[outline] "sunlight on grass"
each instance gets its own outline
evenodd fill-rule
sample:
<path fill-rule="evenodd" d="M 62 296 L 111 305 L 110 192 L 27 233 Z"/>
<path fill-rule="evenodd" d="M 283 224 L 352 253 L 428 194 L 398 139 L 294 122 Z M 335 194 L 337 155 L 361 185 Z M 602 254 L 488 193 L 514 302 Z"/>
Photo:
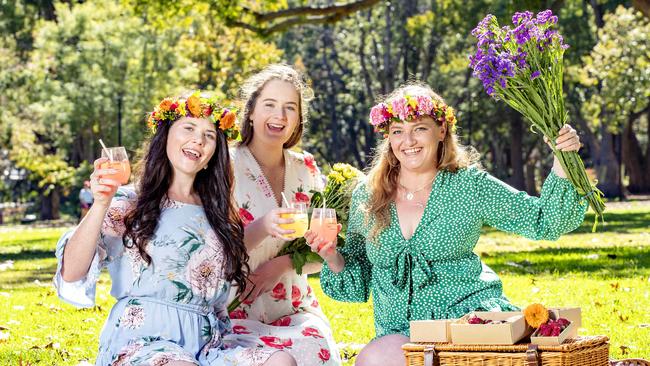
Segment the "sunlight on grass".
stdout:
<path fill-rule="evenodd" d="M 500 274 L 506 294 L 515 305 L 524 306 L 532 302 L 540 302 L 550 306 L 580 306 L 584 315 L 580 335 L 604 334 L 611 338 L 611 357 L 650 357 L 650 316 L 646 306 L 650 301 L 650 234 L 648 227 L 650 212 L 647 207 L 632 204 L 623 209 L 613 210 L 606 215 L 607 224 L 593 235 L 589 218 L 576 232 L 566 235 L 556 242 L 541 241 L 536 242 L 488 229 L 479 241 L 476 251 L 488 265 Z M 50 283 L 56 267 L 54 252 L 56 241 L 66 229 L 46 229 L 0 228 L 0 264 L 13 263 L 0 272 L 0 336 L 0 365 L 12 365 L 20 362 L 43 365 L 74 365 L 83 360 L 94 362 L 100 330 L 114 301 L 108 294 L 110 281 L 105 273 L 98 284 L 97 306 L 91 309 L 79 310 L 58 300 Z M 371 304 L 351 304 L 334 301 L 323 294 L 317 278 L 310 278 L 310 282 L 333 328 L 336 341 L 343 345 L 346 354 L 352 354 L 374 337 L 373 313 Z"/>

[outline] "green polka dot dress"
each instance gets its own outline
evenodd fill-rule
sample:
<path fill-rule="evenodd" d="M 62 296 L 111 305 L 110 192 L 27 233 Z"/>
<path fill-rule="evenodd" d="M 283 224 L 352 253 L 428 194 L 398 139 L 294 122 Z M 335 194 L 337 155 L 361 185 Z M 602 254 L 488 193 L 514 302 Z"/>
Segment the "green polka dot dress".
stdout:
<path fill-rule="evenodd" d="M 503 296 L 501 282 L 495 272 L 485 265 L 473 251 L 484 224 L 536 240 L 555 240 L 562 234 L 573 230 L 582 223 L 587 207 L 570 182 L 551 172 L 544 183 L 540 197 L 533 197 L 516 190 L 478 168 L 466 168 L 455 173 L 440 171 L 435 180 L 422 219 L 412 237 L 408 240 L 403 237 L 398 223 L 395 203 L 391 204 L 391 224 L 371 243 L 368 238 L 372 222 L 366 223 L 360 206 L 367 202 L 369 194 L 363 182 L 356 188 L 352 198 L 346 244 L 340 251 L 346 262 L 344 270 L 334 274 L 326 264 L 321 272 L 321 284 L 325 293 L 336 300 L 350 302 L 367 302 L 372 291 L 377 337 L 395 333 L 409 335 L 409 320 L 457 318 L 473 310 L 500 311 L 519 310 Z"/>

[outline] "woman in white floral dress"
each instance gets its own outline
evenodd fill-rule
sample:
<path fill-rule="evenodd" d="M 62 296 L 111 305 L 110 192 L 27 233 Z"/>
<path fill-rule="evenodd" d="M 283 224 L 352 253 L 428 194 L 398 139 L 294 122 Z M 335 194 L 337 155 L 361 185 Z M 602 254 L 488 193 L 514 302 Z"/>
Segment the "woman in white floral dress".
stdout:
<path fill-rule="evenodd" d="M 186 98 L 164 99 L 151 115 L 148 122 L 153 134 L 138 177 L 136 190 L 121 188 L 111 175 L 117 172 L 101 165 L 108 159 L 97 159 L 91 179 L 91 187 L 95 203 L 77 228 L 63 236 L 57 246 L 58 267 L 54 282 L 60 297 L 76 306 L 86 307 L 94 305 L 95 287 L 101 268 L 108 268 L 112 281 L 111 295 L 117 299 L 102 331 L 96 365 L 153 365 L 157 366 L 224 365 L 297 365 L 291 355 L 270 347 L 244 348 L 223 340 L 231 330 L 226 307 L 231 281 L 241 286 L 245 285 L 247 255 L 243 240 L 243 229 L 232 195 L 233 174 L 227 147 L 227 139 L 237 134 L 234 113 L 218 105 L 215 100 L 203 98 L 196 93 Z"/>
<path fill-rule="evenodd" d="M 288 150 L 300 141 L 307 115 L 310 89 L 305 85 L 300 74 L 290 67 L 283 65 L 272 65 L 249 79 L 242 90 L 245 103 L 242 131 L 242 142 L 231 150 L 235 172 L 235 195 L 245 227 L 244 240 L 249 251 L 251 294 L 240 298 L 244 301 L 230 314 L 238 342 L 251 346 L 257 344 L 284 350 L 291 354 L 300 366 L 325 365 L 339 365 L 341 361 L 329 324 L 307 282 L 307 274 L 320 272 L 320 263 L 310 263 L 303 267 L 303 275 L 298 275 L 288 255 L 276 257 L 291 231 L 284 230 L 277 225 L 292 222 L 279 216 L 288 210 L 282 207 L 282 192 L 288 200 L 310 202 L 309 191 L 323 189 L 323 178 L 311 155 Z"/>

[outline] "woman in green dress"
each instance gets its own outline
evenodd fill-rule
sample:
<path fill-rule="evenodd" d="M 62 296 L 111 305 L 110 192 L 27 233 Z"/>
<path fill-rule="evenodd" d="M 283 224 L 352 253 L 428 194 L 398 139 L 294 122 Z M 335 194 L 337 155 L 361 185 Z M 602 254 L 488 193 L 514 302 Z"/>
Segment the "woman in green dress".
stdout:
<path fill-rule="evenodd" d="M 370 122 L 387 137 L 382 143 L 366 181 L 360 184 L 353 192 L 345 246 L 337 250 L 334 243 L 325 243 L 309 231 L 305 236 L 310 245 L 325 261 L 321 275 L 321 285 L 326 294 L 339 301 L 366 302 L 372 290 L 375 319 L 376 338 L 363 348 L 356 360 L 356 365 L 403 365 L 405 361 L 400 346 L 408 341 L 409 320 L 457 318 L 474 310 L 497 311 L 519 310 L 503 296 L 501 279 L 473 252 L 484 224 L 536 240 L 555 240 L 562 234 L 574 230 L 583 220 L 587 206 L 567 179 L 557 159 L 543 186 L 540 197 L 532 197 L 505 184 L 479 168 L 476 156 L 459 144 L 455 131 L 456 121 L 453 110 L 426 85 L 406 85 L 393 92 L 386 101 L 372 108 Z M 576 131 L 566 124 L 560 131 L 555 145 L 562 151 L 577 151 L 581 145 Z"/>

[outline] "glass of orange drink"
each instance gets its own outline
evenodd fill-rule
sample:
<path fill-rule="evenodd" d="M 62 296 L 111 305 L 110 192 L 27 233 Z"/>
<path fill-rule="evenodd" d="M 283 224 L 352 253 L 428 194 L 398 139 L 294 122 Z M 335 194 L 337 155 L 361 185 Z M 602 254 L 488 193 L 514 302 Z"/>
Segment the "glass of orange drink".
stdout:
<path fill-rule="evenodd" d="M 319 238 L 323 239 L 327 243 L 335 241 L 338 233 L 336 212 L 335 209 L 329 208 L 313 208 L 310 226 L 310 231 L 316 233 Z"/>
<path fill-rule="evenodd" d="M 281 214 L 281 218 L 292 218 L 295 222 L 288 224 L 280 224 L 279 226 L 284 229 L 289 230 L 294 230 L 294 233 L 285 236 L 293 239 L 303 237 L 308 227 L 307 204 L 304 202 L 290 202 L 290 207 L 295 211 L 292 213 L 287 213 Z"/>
<path fill-rule="evenodd" d="M 106 178 L 115 180 L 123 185 L 128 183 L 131 172 L 130 164 L 128 158 L 125 147 L 112 147 L 110 148 L 102 149 L 102 157 L 109 159 L 109 160 L 100 164 L 100 169 L 113 169 L 117 171 L 117 173 L 103 176 Z"/>

